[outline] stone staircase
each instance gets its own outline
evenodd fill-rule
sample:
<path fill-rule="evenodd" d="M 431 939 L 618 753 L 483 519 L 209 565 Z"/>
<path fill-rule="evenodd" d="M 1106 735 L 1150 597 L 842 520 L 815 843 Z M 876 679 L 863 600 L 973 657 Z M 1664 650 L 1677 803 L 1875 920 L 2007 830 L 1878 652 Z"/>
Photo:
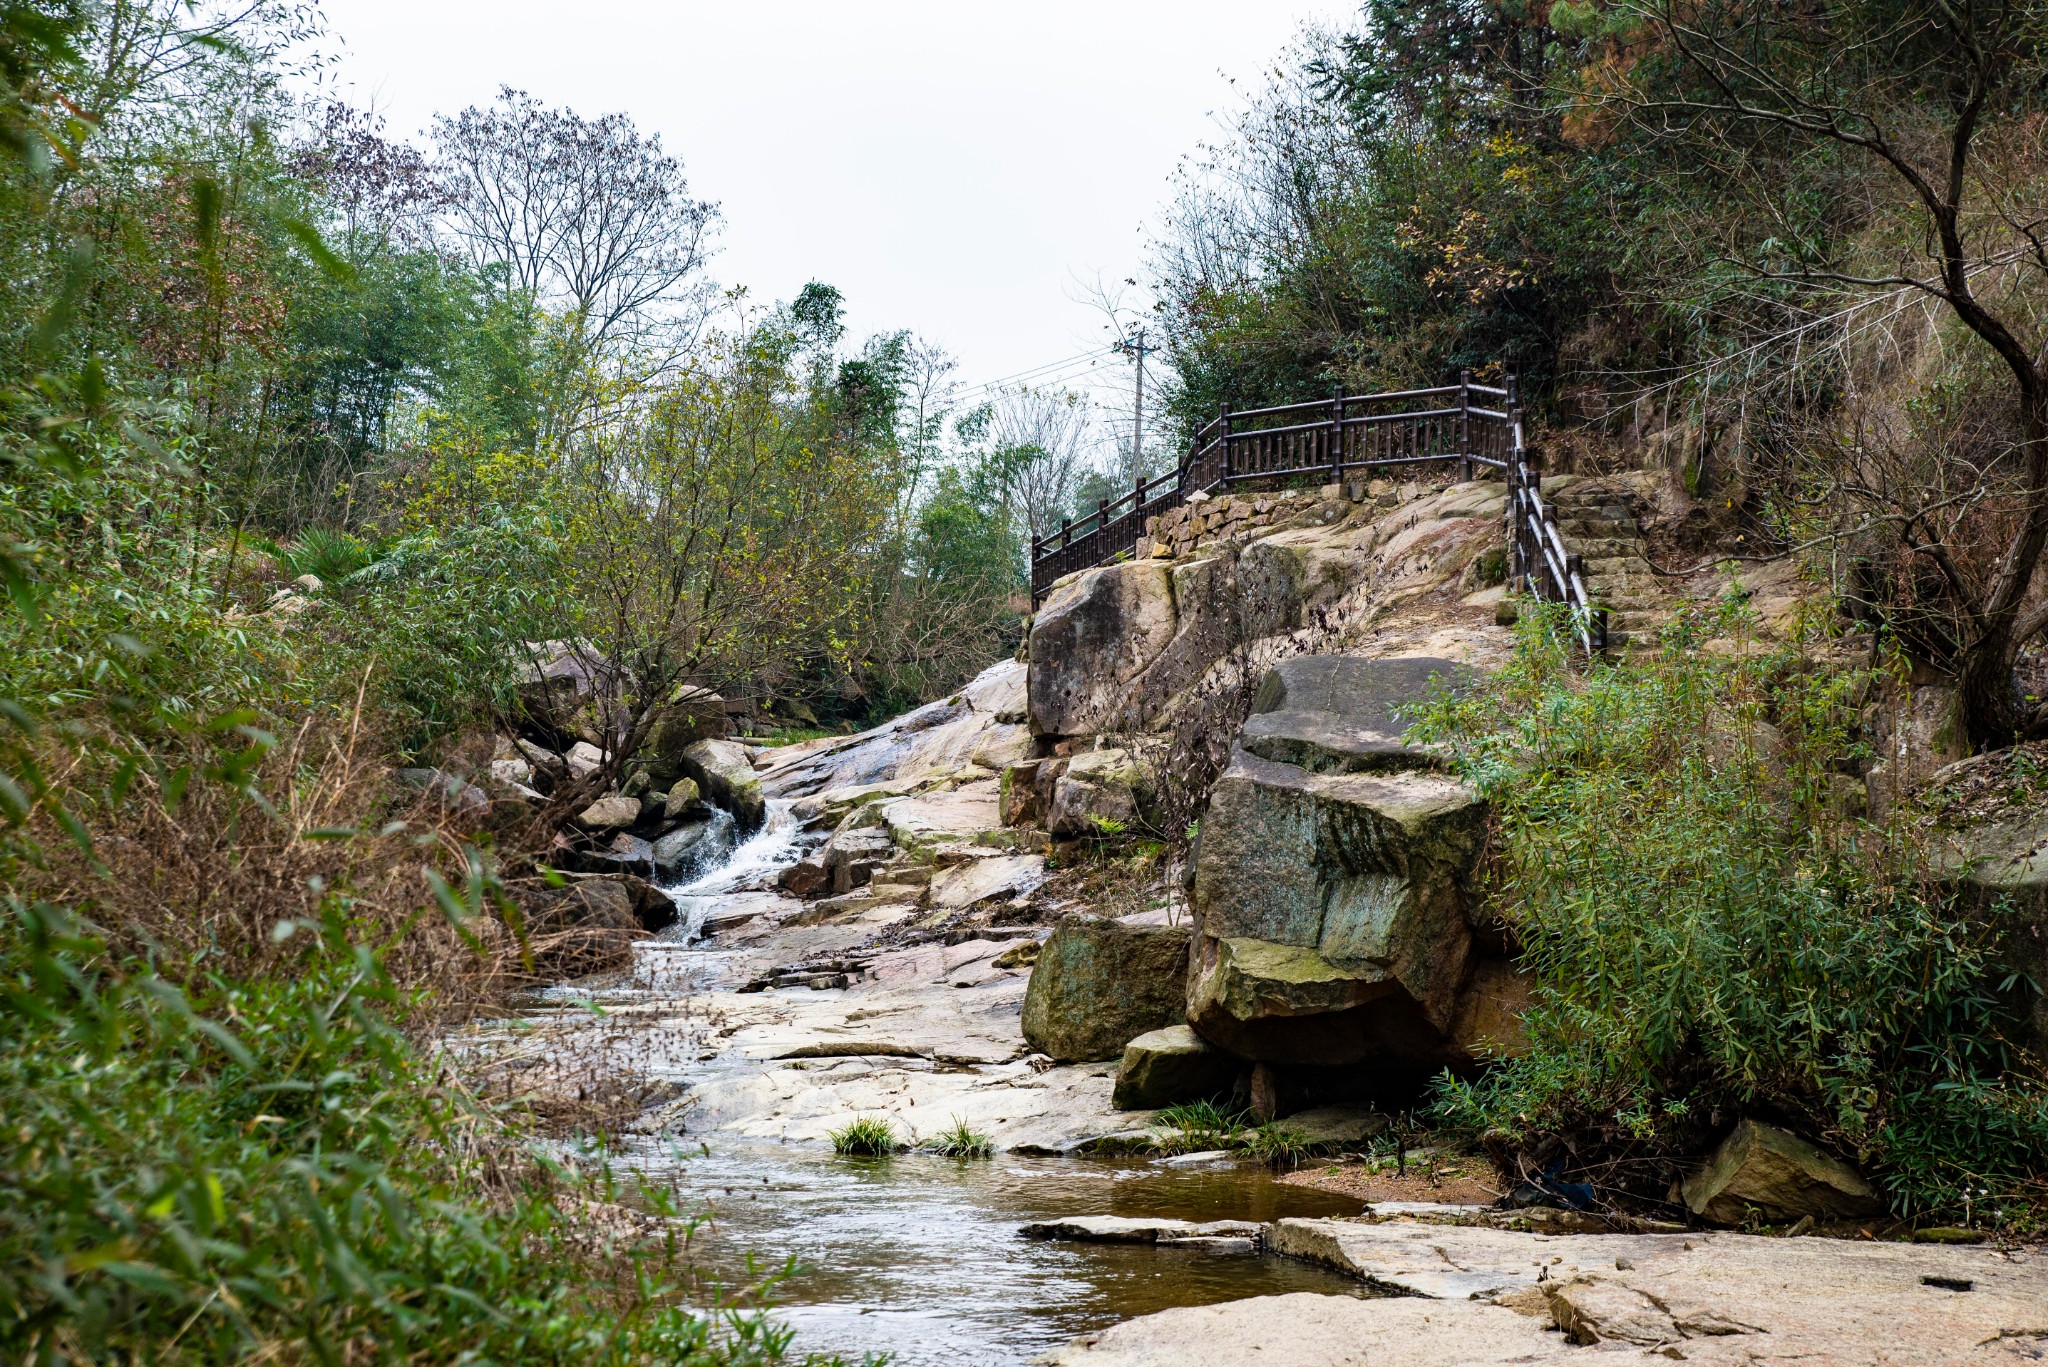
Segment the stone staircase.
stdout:
<path fill-rule="evenodd" d="M 1649 643 L 1678 600 L 1668 581 L 1650 572 L 1646 556 L 1646 546 L 1638 515 L 1645 502 L 1645 491 L 1638 486 L 1641 476 L 1590 477 L 1566 475 L 1543 479 L 1543 495 L 1555 510 L 1566 544 L 1583 558 L 1588 589 L 1595 604 L 1608 609 L 1608 649 L 1623 649 L 1632 641 Z"/>

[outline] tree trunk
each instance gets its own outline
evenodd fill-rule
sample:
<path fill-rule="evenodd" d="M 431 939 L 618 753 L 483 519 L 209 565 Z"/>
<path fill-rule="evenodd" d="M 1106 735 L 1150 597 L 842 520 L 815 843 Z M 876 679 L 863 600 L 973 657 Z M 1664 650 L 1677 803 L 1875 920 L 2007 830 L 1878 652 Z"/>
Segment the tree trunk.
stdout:
<path fill-rule="evenodd" d="M 1957 671 L 1957 717 L 1975 751 L 2011 746 L 2021 738 L 2030 718 L 2023 709 L 2012 682 L 2019 645 L 2015 628 L 2048 539 L 2048 390 L 2036 385 L 2022 391 L 2024 515 L 1980 611 L 1978 631 Z"/>

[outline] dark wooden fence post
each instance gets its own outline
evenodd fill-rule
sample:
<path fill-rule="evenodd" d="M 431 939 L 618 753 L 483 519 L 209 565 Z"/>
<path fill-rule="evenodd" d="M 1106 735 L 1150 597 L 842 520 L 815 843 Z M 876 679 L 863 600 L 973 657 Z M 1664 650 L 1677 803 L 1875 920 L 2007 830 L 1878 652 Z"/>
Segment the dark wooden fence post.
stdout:
<path fill-rule="evenodd" d="M 1221 481 L 1226 489 L 1231 476 L 1233 463 L 1231 421 L 1231 414 L 1227 402 L 1220 406 L 1219 418 L 1221 451 Z"/>
<path fill-rule="evenodd" d="M 1329 430 L 1329 456 L 1333 483 L 1339 486 L 1339 496 L 1342 496 L 1344 453 L 1344 430 L 1343 426 L 1345 399 L 1341 385 L 1333 387 L 1331 424 Z"/>
<path fill-rule="evenodd" d="M 1470 429 L 1470 398 L 1471 372 L 1469 368 L 1461 368 L 1459 384 L 1459 440 L 1461 480 L 1470 481 L 1472 472 Z"/>

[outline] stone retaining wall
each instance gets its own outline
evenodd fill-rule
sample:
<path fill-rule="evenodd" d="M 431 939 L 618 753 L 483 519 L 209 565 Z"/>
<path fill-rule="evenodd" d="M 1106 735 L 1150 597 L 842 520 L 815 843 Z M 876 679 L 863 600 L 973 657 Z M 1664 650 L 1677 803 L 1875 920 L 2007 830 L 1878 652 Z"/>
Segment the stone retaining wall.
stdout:
<path fill-rule="evenodd" d="M 1145 521 L 1145 536 L 1136 549 L 1136 558 L 1176 559 L 1191 556 L 1216 543 L 1307 518 L 1324 504 L 1373 503 L 1389 508 L 1420 496 L 1426 487 L 1418 482 L 1399 483 L 1377 479 L 1322 486 L 1318 489 L 1198 496 L 1195 500 Z"/>

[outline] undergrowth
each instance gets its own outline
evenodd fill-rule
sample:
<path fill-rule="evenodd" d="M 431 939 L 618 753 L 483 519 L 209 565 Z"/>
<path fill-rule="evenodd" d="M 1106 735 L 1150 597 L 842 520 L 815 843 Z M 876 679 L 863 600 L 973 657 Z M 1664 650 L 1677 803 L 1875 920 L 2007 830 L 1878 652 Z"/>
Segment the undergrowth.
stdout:
<path fill-rule="evenodd" d="M 1809 666 L 1793 648 L 1766 649 L 1749 639 L 1746 607 L 1732 601 L 1687 609 L 1648 662 L 1568 668 L 1559 622 L 1542 613 L 1526 619 L 1512 663 L 1469 697 L 1431 703 L 1412 734 L 1451 746 L 1460 770 L 1491 801 L 1497 828 L 1490 882 L 1496 909 L 1517 933 L 1537 984 L 1526 1055 L 1501 1061 L 1476 1081 L 1442 1080 L 1436 1102 L 1440 1121 L 1484 1137 L 1498 1157 L 1525 1166 L 1564 1162 L 1609 1186 L 1661 1197 L 1677 1157 L 1700 1152 L 1743 1113 L 1785 1124 L 1859 1160 L 1902 1214 L 1967 1213 L 2020 1225 L 2048 1210 L 2048 1090 L 2008 1037 L 2007 981 L 1984 923 L 1922 875 L 1908 834 L 1850 817 L 1833 799 L 1859 755 L 1851 729 L 1867 678 Z M 1702 650 L 1715 637 L 1738 639 L 1735 653 Z"/>
<path fill-rule="evenodd" d="M 1196 1153 L 1214 1150 L 1242 1153 L 1275 1166 L 1289 1166 L 1330 1146 L 1318 1144 L 1278 1121 L 1259 1122 L 1249 1111 L 1230 1110 L 1211 1099 L 1162 1108 L 1158 1118 L 1161 1129 L 1155 1131 L 1154 1147 L 1168 1153 Z"/>
<path fill-rule="evenodd" d="M 388 1023 L 398 994 L 374 955 L 354 944 L 338 904 L 306 935 L 290 971 L 237 982 L 196 974 L 176 982 L 145 957 L 113 952 L 93 927 L 59 908 L 10 898 L 0 918 L 0 1115 L 0 1348 L 10 1361 L 507 1361 L 762 1364 L 782 1361 L 788 1335 L 752 1316 L 695 1312 L 676 1304 L 674 1275 L 689 1225 L 667 1209 L 617 1238 L 593 1233 L 608 1202 L 604 1183 L 539 1164 Z"/>

